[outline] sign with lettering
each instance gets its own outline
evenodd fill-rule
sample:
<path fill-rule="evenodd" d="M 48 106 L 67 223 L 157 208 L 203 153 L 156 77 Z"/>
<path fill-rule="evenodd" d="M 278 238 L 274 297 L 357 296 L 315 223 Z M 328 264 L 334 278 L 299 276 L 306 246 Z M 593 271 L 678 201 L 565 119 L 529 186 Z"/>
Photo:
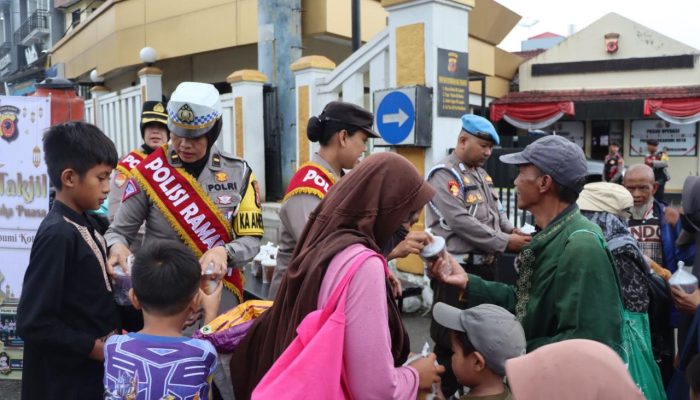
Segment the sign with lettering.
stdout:
<path fill-rule="evenodd" d="M 468 74 L 468 54 L 465 52 L 452 51 L 438 48 L 437 60 L 437 92 L 438 98 L 437 115 L 443 117 L 461 118 L 461 116 L 470 112 L 469 105 Z"/>
<path fill-rule="evenodd" d="M 24 52 L 25 56 L 26 63 L 29 67 L 31 65 L 38 60 L 39 57 L 39 53 L 37 49 L 37 45 L 33 44 L 25 48 Z"/>
<path fill-rule="evenodd" d="M 659 141 L 658 149 L 662 151 L 665 149 L 669 156 L 684 156 L 689 157 L 696 156 L 697 152 L 697 123 L 681 125 L 674 124 L 658 119 L 652 120 L 635 120 L 631 122 L 631 133 L 630 156 L 645 156 L 647 152 L 646 140 L 651 139 L 655 139 Z"/>
<path fill-rule="evenodd" d="M 546 128 L 542 129 L 545 132 L 558 135 L 566 138 L 580 146 L 582 149 L 584 146 L 584 121 L 561 121 L 553 124 Z"/>
<path fill-rule="evenodd" d="M 16 311 L 33 241 L 38 227 L 48 212 L 49 200 L 49 184 L 42 146 L 42 134 L 50 126 L 51 112 L 49 97 L 0 96 L 0 261 L 0 334 L 0 358 L 4 356 L 10 359 L 7 370 L 0 371 L 0 379 L 21 379 L 22 341 L 16 334 Z"/>

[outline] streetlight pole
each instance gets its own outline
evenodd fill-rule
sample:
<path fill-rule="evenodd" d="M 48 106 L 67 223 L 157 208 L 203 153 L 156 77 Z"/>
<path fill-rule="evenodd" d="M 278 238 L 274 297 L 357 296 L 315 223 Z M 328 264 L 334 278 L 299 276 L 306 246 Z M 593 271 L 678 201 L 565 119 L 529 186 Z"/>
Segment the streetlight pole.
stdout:
<path fill-rule="evenodd" d="M 351 0 L 351 7 L 352 29 L 352 48 L 353 52 L 357 51 L 361 45 L 361 35 L 360 12 L 360 0 Z"/>

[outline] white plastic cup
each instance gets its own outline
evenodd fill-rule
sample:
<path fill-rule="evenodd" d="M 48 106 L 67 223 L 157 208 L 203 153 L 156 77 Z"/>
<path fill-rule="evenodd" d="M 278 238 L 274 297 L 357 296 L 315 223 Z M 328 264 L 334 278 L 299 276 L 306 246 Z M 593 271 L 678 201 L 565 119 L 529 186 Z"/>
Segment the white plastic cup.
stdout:
<path fill-rule="evenodd" d="M 212 294 L 216 289 L 218 285 L 218 280 L 214 279 L 213 275 L 214 275 L 214 263 L 209 263 L 206 269 L 202 274 L 200 282 L 200 288 L 208 295 Z"/>
<path fill-rule="evenodd" d="M 426 263 L 431 264 L 444 252 L 446 243 L 444 238 L 440 236 L 435 236 L 431 235 L 432 239 L 432 242 L 425 246 L 421 251 L 420 256 Z"/>
<path fill-rule="evenodd" d="M 263 284 L 270 284 L 273 277 L 276 264 L 275 260 L 269 259 L 267 259 L 262 262 L 262 280 Z"/>

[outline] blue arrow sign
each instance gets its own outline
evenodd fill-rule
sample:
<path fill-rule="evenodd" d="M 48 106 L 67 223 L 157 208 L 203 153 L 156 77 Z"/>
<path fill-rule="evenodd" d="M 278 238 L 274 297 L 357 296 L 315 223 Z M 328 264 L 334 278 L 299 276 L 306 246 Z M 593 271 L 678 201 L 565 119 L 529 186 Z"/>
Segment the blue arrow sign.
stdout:
<path fill-rule="evenodd" d="M 398 144 L 406 139 L 413 129 L 415 121 L 415 109 L 410 97 L 399 91 L 395 91 L 386 95 L 381 101 L 377 109 L 377 127 L 378 131 L 384 140 L 390 144 Z"/>

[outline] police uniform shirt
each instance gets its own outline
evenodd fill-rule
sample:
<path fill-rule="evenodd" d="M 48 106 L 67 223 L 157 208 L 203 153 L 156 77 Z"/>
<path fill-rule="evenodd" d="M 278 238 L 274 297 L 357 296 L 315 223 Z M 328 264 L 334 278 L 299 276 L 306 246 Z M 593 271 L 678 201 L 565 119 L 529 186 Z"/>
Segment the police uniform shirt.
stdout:
<path fill-rule="evenodd" d="M 110 181 L 110 190 L 108 196 L 108 219 L 111 224 L 113 222 L 117 212 L 121 206 L 124 189 L 129 177 L 117 169 L 115 169 Z M 145 223 L 140 228 L 137 235 L 130 245 L 130 251 L 133 253 L 139 250 L 145 231 Z"/>
<path fill-rule="evenodd" d="M 271 283 L 269 295 L 271 298 L 275 296 L 288 265 L 291 260 L 294 249 L 311 213 L 322 200 L 314 195 L 302 193 L 292 196 L 285 201 L 280 210 L 280 225 L 278 237 L 279 249 L 277 255 L 277 263 L 273 278 Z M 336 181 L 340 176 L 339 172 L 334 170 L 326 160 L 316 153 L 311 157 L 311 162 L 318 164 L 329 172 L 333 174 Z"/>
<path fill-rule="evenodd" d="M 469 253 L 478 254 L 488 254 L 503 253 L 508 243 L 508 234 L 513 231 L 513 225 L 508 219 L 500 203 L 491 178 L 483 168 L 468 168 L 453 153 L 440 162 L 445 168 L 436 171 L 428 180 L 437 191 L 431 203 L 440 211 L 449 230 L 441 226 L 437 213 L 428 205 L 427 212 L 431 232 L 446 239 L 446 248 L 450 253 L 460 255 Z M 455 170 L 462 180 L 461 184 L 456 181 L 456 176 L 447 169 Z"/>
<path fill-rule="evenodd" d="M 235 252 L 233 259 L 229 261 L 229 267 L 243 265 L 250 261 L 259 251 L 262 228 L 262 215 L 260 209 L 260 200 L 257 185 L 251 182 L 252 171 L 246 162 L 220 151 L 216 146 L 212 146 L 207 165 L 196 180 L 232 226 L 239 224 L 239 234 L 230 245 Z M 146 221 L 146 234 L 144 238 L 144 245 L 154 240 L 181 240 L 171 225 L 144 190 L 139 187 L 138 192 L 126 198 L 123 202 L 105 236 L 108 246 L 118 243 L 129 245 L 136 237 L 142 223 Z M 181 163 L 172 147 L 167 152 L 168 163 L 174 167 L 180 167 Z M 239 206 L 243 203 L 253 210 L 241 210 Z"/>

